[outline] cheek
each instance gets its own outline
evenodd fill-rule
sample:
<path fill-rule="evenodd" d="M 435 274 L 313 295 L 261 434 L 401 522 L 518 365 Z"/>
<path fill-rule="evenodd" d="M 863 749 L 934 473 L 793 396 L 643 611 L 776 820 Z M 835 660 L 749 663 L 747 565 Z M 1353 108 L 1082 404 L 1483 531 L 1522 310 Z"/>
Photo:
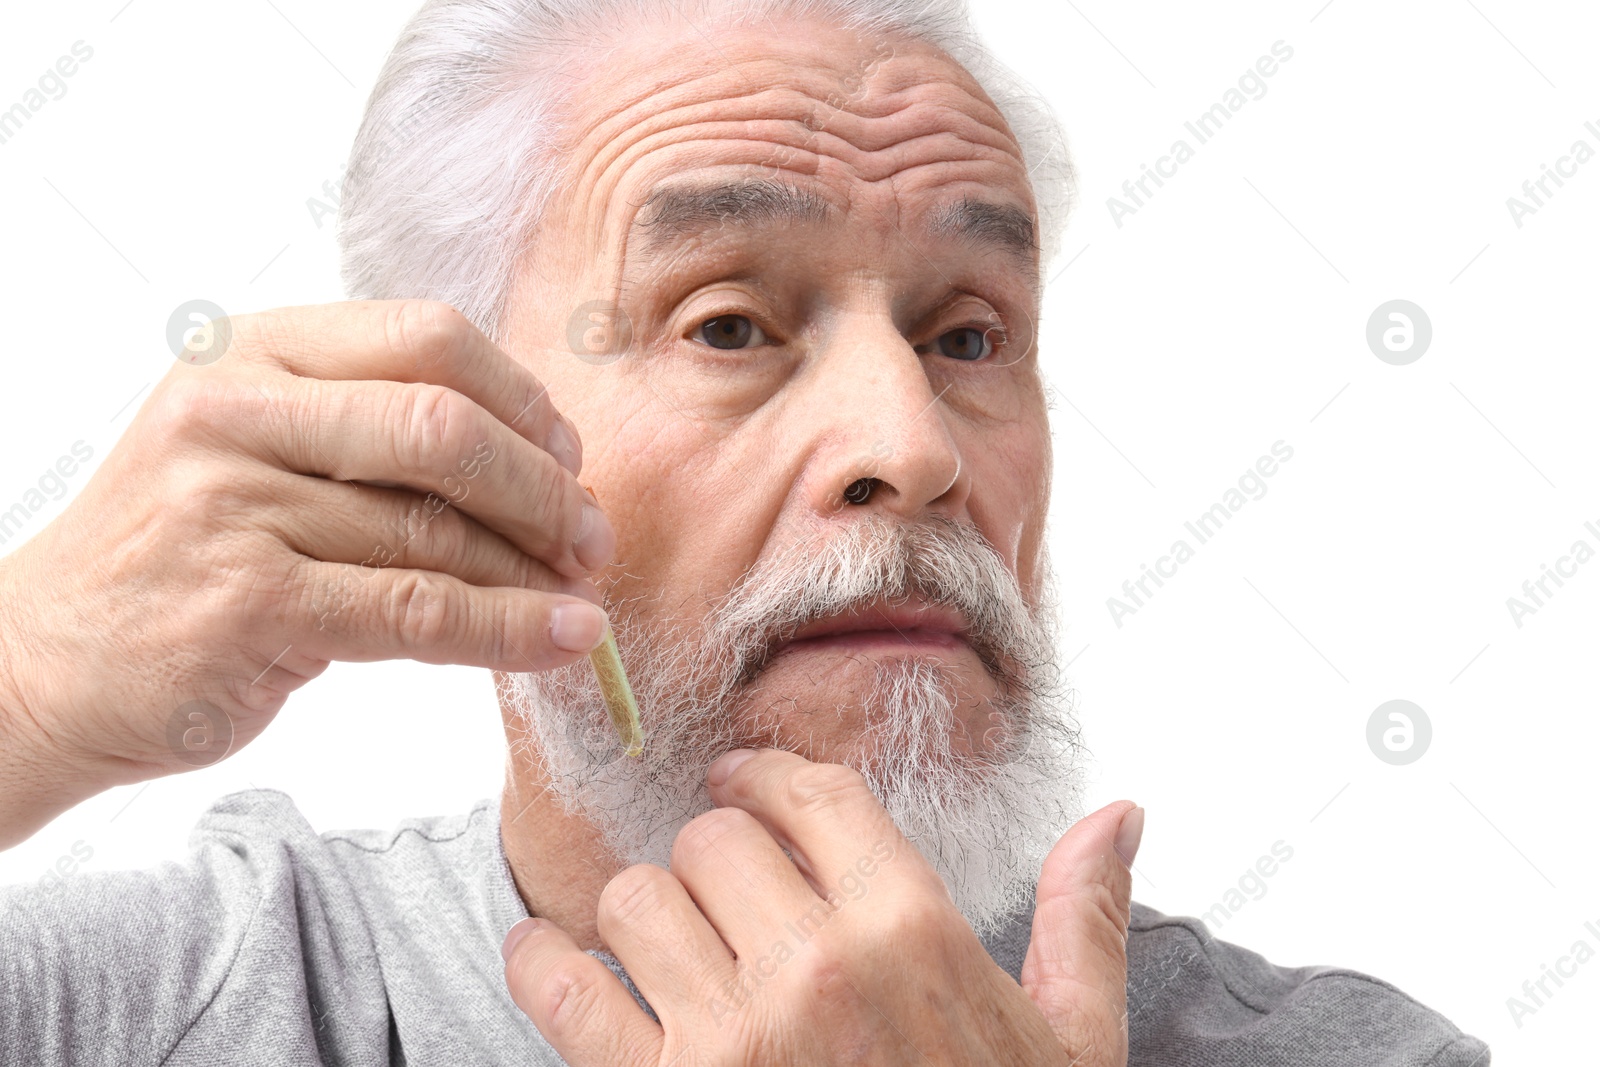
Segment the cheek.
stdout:
<path fill-rule="evenodd" d="M 982 435 L 970 438 L 961 451 L 972 473 L 972 488 L 968 506 L 975 522 L 995 546 L 1026 592 L 1033 589 L 1044 535 L 1051 471 L 1051 448 L 1047 422 L 1041 417 L 987 428 Z"/>
<path fill-rule="evenodd" d="M 762 504 L 751 484 L 730 458 L 727 442 L 699 423 L 645 409 L 614 425 L 593 461 L 587 451 L 581 481 L 592 488 L 619 536 L 616 557 L 604 575 L 613 601 L 637 601 L 631 610 L 693 622 L 701 618 L 709 601 L 727 591 L 758 554 L 772 519 L 757 514 Z"/>

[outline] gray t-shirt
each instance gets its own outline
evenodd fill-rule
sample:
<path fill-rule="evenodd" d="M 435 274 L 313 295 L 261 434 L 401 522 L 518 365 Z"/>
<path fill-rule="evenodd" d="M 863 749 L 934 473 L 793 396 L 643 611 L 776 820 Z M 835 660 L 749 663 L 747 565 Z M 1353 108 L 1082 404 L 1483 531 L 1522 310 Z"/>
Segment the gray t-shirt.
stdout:
<path fill-rule="evenodd" d="M 506 992 L 499 948 L 508 927 L 527 914 L 503 855 L 496 800 L 482 800 L 464 815 L 408 820 L 393 830 L 316 833 L 285 793 L 257 789 L 222 797 L 200 818 L 187 860 L 138 871 L 75 874 L 52 889 L 26 885 L 0 888 L 0 1065 L 326 1064 L 341 1067 L 455 1067 L 466 1064 L 558 1065 L 562 1062 Z M 1388 984 L 1351 971 L 1327 967 L 1279 968 L 1246 950 L 1214 939 L 1199 920 L 1170 918 L 1135 903 L 1129 945 L 1130 1064 L 1180 1067 L 1359 1064 L 1363 1067 L 1486 1067 L 1487 1046 Z M 1021 915 L 986 946 L 1000 967 L 1017 977 L 1028 945 L 1030 915 Z M 621 976 L 617 961 L 595 953 Z"/>

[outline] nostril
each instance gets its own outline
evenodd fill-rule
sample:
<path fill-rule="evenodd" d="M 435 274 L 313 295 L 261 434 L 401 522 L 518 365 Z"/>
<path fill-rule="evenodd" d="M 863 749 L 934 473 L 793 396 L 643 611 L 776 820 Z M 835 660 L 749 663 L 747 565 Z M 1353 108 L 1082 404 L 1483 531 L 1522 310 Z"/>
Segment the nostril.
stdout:
<path fill-rule="evenodd" d="M 866 503 L 880 481 L 875 478 L 859 478 L 844 489 L 843 497 L 848 503 L 857 505 Z"/>

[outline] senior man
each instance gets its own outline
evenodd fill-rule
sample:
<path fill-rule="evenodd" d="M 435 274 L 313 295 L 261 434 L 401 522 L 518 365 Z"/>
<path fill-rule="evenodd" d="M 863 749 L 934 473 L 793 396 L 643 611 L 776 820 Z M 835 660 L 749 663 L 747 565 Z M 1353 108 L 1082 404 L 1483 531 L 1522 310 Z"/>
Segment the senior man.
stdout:
<path fill-rule="evenodd" d="M 1393 987 L 1345 970 L 1278 967 L 1128 900 L 1144 812 L 1125 800 L 1080 818 L 1076 726 L 1056 661 L 1043 533 L 1052 454 L 1034 325 L 1071 189 L 1066 149 L 1050 116 L 974 40 L 958 0 L 780 0 L 776 3 L 432 0 L 407 29 L 374 91 L 346 184 L 342 235 L 354 304 L 281 310 L 219 323 L 203 365 L 174 367 L 67 513 L 0 566 L 0 795 L 7 846 L 96 791 L 206 763 L 256 737 L 294 691 L 335 660 L 416 659 L 494 669 L 511 753 L 502 794 L 461 816 L 412 820 L 389 832 L 315 833 L 282 793 L 225 796 L 201 818 L 187 862 L 4 891 L 0 937 L 0 1059 L 7 1063 L 652 1064 L 1483 1064 L 1487 1049 Z M 622 754 L 585 657 L 612 626 L 644 709 L 643 758 Z"/>

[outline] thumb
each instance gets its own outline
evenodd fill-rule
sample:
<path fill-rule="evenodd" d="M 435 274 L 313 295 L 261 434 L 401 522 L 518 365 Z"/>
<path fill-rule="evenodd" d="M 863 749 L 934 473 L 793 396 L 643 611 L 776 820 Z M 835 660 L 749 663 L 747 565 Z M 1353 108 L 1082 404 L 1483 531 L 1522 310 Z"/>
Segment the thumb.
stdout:
<path fill-rule="evenodd" d="M 1127 1051 L 1126 1008 L 1126 952 L 1131 900 L 1131 865 L 1143 832 L 1144 809 L 1129 801 L 1117 801 L 1078 821 L 1058 842 L 1044 862 L 1037 890 L 1030 946 L 1021 974 L 1021 983 L 1072 1057 L 1086 1057 L 1084 1063 L 1125 1063 Z"/>

